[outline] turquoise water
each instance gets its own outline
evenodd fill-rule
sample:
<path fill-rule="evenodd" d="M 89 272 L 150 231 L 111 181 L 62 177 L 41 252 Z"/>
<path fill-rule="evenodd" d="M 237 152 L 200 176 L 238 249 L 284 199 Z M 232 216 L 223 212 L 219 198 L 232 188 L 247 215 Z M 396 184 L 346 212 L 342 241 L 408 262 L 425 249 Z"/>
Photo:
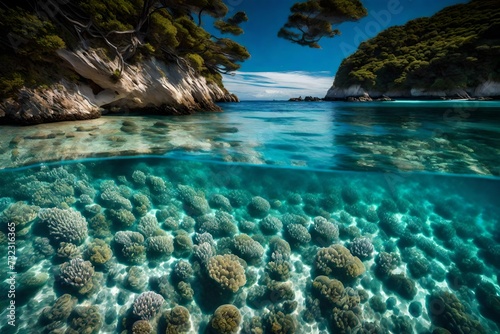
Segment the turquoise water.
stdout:
<path fill-rule="evenodd" d="M 5 127 L 0 134 L 4 147 L 0 178 L 0 239 L 6 258 L 0 272 L 2 286 L 0 305 L 2 333 L 131 333 L 149 325 L 154 333 L 410 333 L 490 333 L 499 332 L 500 204 L 499 154 L 500 146 L 500 107 L 494 103 L 481 104 L 460 102 L 371 104 L 248 102 L 223 105 L 225 113 L 174 117 L 113 116 L 91 121 L 24 128 Z M 18 260 L 8 263 L 8 250 L 14 250 Z M 15 327 L 7 323 L 15 310 Z"/>
<path fill-rule="evenodd" d="M 331 102 L 307 103 L 271 102 L 243 102 L 236 104 L 223 104 L 225 112 L 176 117 L 111 116 L 89 121 L 48 124 L 22 128 L 4 126 L 0 132 L 0 168 L 24 166 L 39 162 L 80 159 L 87 157 L 125 156 L 146 154 L 182 158 L 188 156 L 198 160 L 204 160 L 285 166 L 300 166 L 314 169 L 360 171 L 405 172 L 413 171 L 500 176 L 498 160 L 500 136 L 499 102 L 466 102 L 462 101 L 408 102 L 382 102 L 370 104 Z"/>

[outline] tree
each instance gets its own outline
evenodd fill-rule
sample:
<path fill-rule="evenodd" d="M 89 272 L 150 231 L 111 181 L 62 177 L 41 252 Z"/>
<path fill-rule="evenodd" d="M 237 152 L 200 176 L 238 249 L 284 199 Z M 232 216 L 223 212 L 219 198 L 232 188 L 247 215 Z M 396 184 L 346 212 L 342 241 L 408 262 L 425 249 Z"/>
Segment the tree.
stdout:
<path fill-rule="evenodd" d="M 286 39 L 303 46 L 308 46 L 312 48 L 321 48 L 318 43 L 321 38 L 326 37 L 331 38 L 340 34 L 339 30 L 332 27 L 347 21 L 355 21 L 367 15 L 366 9 L 359 0 L 308 0 L 304 2 L 295 3 L 290 9 L 292 13 L 289 16 L 287 21 L 278 33 L 278 37 Z"/>
<path fill-rule="evenodd" d="M 249 20 L 245 12 L 237 12 L 233 17 L 229 18 L 226 20 L 217 20 L 214 24 L 215 27 L 221 31 L 221 33 L 229 33 L 235 35 L 239 35 L 243 33 L 243 29 L 238 25 Z"/>

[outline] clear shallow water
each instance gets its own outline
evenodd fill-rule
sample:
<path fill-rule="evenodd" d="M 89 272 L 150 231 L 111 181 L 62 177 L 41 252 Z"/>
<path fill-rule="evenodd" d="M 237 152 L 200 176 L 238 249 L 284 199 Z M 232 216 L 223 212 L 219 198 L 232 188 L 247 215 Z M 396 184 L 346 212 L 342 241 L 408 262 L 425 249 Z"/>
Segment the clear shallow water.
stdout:
<path fill-rule="evenodd" d="M 0 324 L 2 333 L 84 332 L 109 333 L 131 332 L 143 305 L 152 317 L 147 322 L 159 332 L 213 333 L 215 309 L 224 304 L 234 304 L 242 318 L 238 330 L 242 333 L 425 333 L 444 327 L 450 332 L 499 333 L 500 205 L 498 102 L 473 104 L 460 102 L 350 104 L 336 103 L 245 102 L 224 105 L 225 113 L 172 117 L 113 116 L 85 122 L 46 124 L 34 127 L 2 127 L 0 133 L 0 239 L 7 260 L 9 229 L 15 227 L 16 262 L 14 268 L 0 267 Z M 15 273 L 16 328 L 7 323 L 11 272 Z M 165 299 L 159 308 L 135 301 L 146 291 L 153 291 Z M 172 316 L 188 311 L 188 322 L 173 328 Z"/>
<path fill-rule="evenodd" d="M 225 112 L 176 117 L 111 116 L 89 121 L 47 124 L 31 127 L 2 127 L 0 134 L 0 166 L 4 168 L 28 165 L 36 162 L 66 160 L 88 157 L 123 156 L 150 154 L 172 157 L 191 157 L 205 160 L 288 166 L 301 166 L 316 169 L 396 172 L 421 171 L 461 174 L 500 175 L 498 159 L 500 155 L 500 102 L 469 102 L 463 101 L 407 102 L 355 103 L 321 102 L 309 103 L 271 102 L 245 102 L 223 105 Z"/>
<path fill-rule="evenodd" d="M 242 320 L 239 329 L 243 334 L 260 330 L 266 333 L 430 333 L 439 326 L 455 334 L 473 327 L 476 333 L 498 333 L 498 302 L 500 257 L 499 204 L 500 180 L 494 178 L 417 174 L 322 172 L 304 169 L 140 157 L 136 159 L 111 159 L 38 166 L 0 172 L 0 205 L 1 241 L 6 252 L 6 229 L 12 221 L 16 227 L 16 313 L 18 333 L 39 333 L 57 328 L 72 332 L 118 333 L 130 329 L 139 319 L 133 305 L 143 291 L 153 291 L 163 296 L 164 302 L 149 322 L 162 333 L 171 325 L 168 310 L 182 304 L 190 314 L 185 331 L 192 333 L 211 333 L 214 310 L 225 303 L 238 307 Z M 9 298 L 1 297 L 3 333 L 15 332 L 5 323 Z M 72 258 L 82 258 L 88 263 L 75 274 L 67 270 Z M 3 296 L 7 296 L 9 271 L 4 265 L 0 271 Z M 234 285 L 225 285 L 219 278 L 238 272 Z M 214 258 L 231 263 L 228 272 L 215 264 Z M 128 245 L 119 234 L 127 233 L 136 240 Z M 357 246 L 357 238 L 364 238 L 365 246 Z M 207 248 L 197 249 L 203 240 L 208 241 Z M 204 232 L 213 235 L 213 239 L 198 235 Z M 351 252 L 363 260 L 352 257 Z"/>

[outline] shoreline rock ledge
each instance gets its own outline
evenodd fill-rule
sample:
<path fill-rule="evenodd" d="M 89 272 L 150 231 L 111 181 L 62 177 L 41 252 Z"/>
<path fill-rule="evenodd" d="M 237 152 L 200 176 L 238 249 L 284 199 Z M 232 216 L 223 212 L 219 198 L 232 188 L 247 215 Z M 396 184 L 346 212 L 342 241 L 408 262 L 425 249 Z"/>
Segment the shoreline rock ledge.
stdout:
<path fill-rule="evenodd" d="M 113 77 L 114 70 L 119 68 L 117 59 L 110 61 L 101 50 L 89 48 L 72 51 L 62 49 L 56 52 L 62 64 L 78 74 L 79 79 L 71 79 L 60 75 L 51 85 L 35 88 L 22 88 L 15 97 L 7 98 L 0 102 L 0 124 L 17 124 L 26 125 L 62 121 L 84 120 L 100 117 L 102 108 L 126 111 L 139 111 L 147 113 L 171 115 L 190 114 L 196 111 L 222 111 L 215 102 L 238 102 L 238 97 L 213 83 L 208 83 L 205 78 L 199 75 L 182 59 L 169 63 L 152 58 L 125 67 L 119 78 Z"/>
<path fill-rule="evenodd" d="M 490 81 L 486 81 L 475 87 L 463 89 L 454 89 L 439 91 L 435 91 L 428 89 L 413 88 L 409 90 L 398 90 L 383 92 L 373 91 L 364 89 L 360 84 L 355 85 L 345 88 L 336 86 L 335 81 L 323 100 L 327 101 L 340 101 L 357 102 L 380 101 L 390 101 L 396 99 L 438 100 L 447 99 L 470 99 L 475 100 L 500 99 L 500 82 Z"/>

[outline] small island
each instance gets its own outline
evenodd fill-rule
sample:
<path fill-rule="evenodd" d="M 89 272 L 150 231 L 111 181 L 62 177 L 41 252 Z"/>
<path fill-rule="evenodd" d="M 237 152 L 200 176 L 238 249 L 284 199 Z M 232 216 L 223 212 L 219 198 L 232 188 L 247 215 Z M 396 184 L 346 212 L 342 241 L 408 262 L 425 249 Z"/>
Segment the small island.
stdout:
<path fill-rule="evenodd" d="M 296 97 L 298 98 L 293 97 L 288 100 L 290 102 L 303 102 L 301 101 L 308 102 L 316 102 L 321 101 L 324 99 L 317 97 L 309 96 L 305 96 L 303 99 L 302 96 Z"/>

